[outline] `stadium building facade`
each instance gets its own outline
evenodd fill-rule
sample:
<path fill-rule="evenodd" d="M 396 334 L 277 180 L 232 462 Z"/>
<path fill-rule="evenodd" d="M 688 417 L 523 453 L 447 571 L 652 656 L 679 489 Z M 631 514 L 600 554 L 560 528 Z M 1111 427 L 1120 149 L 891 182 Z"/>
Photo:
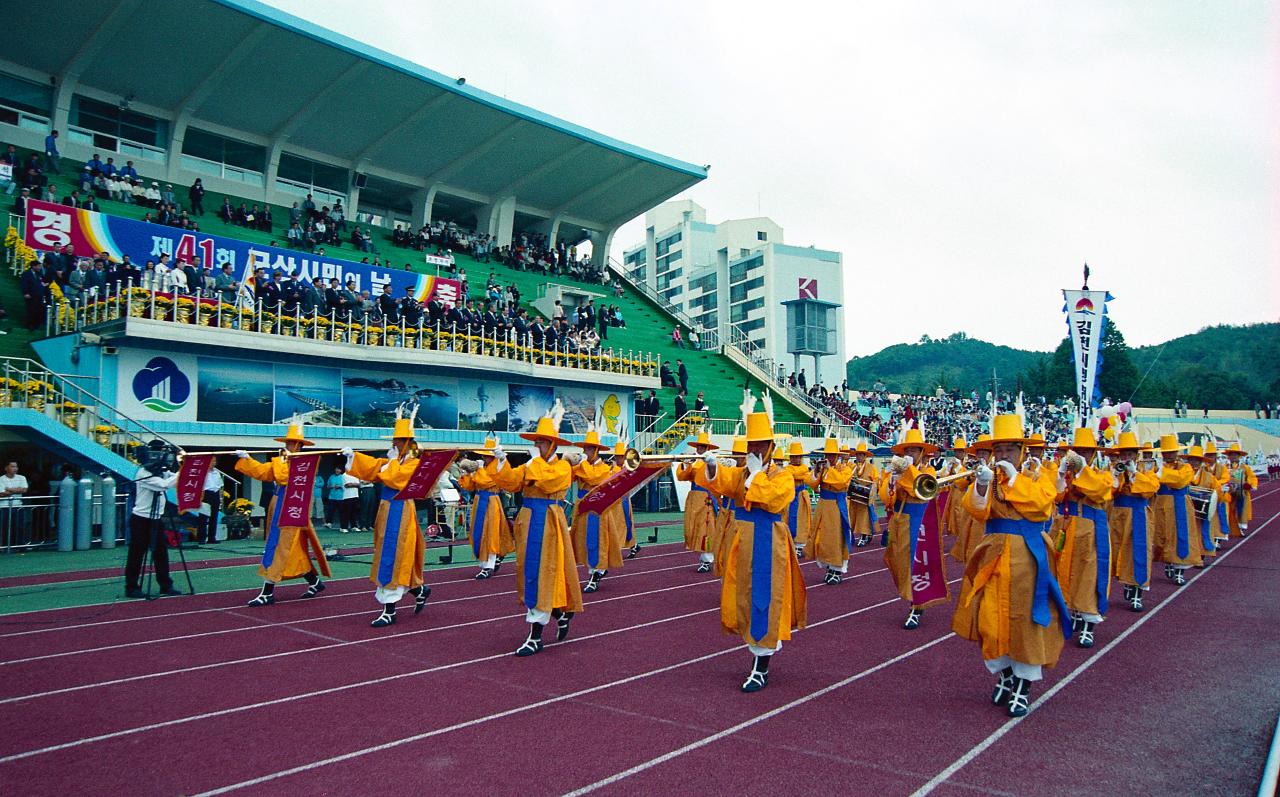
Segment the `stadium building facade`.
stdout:
<path fill-rule="evenodd" d="M 707 222 L 705 209 L 691 200 L 673 200 L 656 207 L 645 215 L 646 240 L 623 251 L 623 268 L 634 282 L 645 284 L 699 325 L 700 334 L 714 333 L 719 341 L 734 342 L 740 347 L 763 352 L 765 358 L 786 371 L 806 369 L 808 383 L 838 384 L 844 373 L 844 317 L 838 310 L 843 304 L 843 265 L 841 252 L 785 244 L 783 227 L 767 217 L 732 219 L 713 224 Z"/>

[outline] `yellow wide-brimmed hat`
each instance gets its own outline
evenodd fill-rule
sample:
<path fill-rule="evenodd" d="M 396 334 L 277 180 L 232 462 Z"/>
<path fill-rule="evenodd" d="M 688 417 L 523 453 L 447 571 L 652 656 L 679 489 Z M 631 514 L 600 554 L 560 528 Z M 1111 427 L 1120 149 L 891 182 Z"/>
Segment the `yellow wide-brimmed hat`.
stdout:
<path fill-rule="evenodd" d="M 735 437 L 732 443 L 731 453 L 734 455 L 745 455 L 748 453 L 747 448 L 747 439 L 744 437 Z"/>
<path fill-rule="evenodd" d="M 870 455 L 870 451 L 868 445 L 865 441 L 861 441 L 854 448 L 852 452 L 854 455 L 861 454 Z"/>
<path fill-rule="evenodd" d="M 581 448 L 595 448 L 597 449 L 607 447 L 601 443 L 598 431 L 593 429 L 587 431 L 583 441 L 576 445 Z"/>
<path fill-rule="evenodd" d="M 408 418 L 396 418 L 391 436 L 384 436 L 380 439 L 389 439 L 393 440 L 406 439 L 412 440 L 415 438 L 412 419 Z"/>
<path fill-rule="evenodd" d="M 1202 459 L 1205 457 L 1204 451 L 1200 445 L 1194 444 L 1187 450 L 1186 455 L 1187 458 Z"/>
<path fill-rule="evenodd" d="M 951 446 L 951 450 L 955 451 L 958 450 L 966 450 L 968 447 L 968 441 L 962 436 L 955 437 Z"/>
<path fill-rule="evenodd" d="M 776 462 L 787 462 L 789 456 L 787 453 L 786 447 L 781 440 L 775 440 L 775 444 L 771 454 L 771 459 Z"/>
<path fill-rule="evenodd" d="M 831 437 L 827 437 L 824 442 L 823 448 L 814 451 L 813 453 L 822 454 L 839 455 L 842 451 L 838 439 Z"/>
<path fill-rule="evenodd" d="M 303 447 L 313 445 L 312 441 L 306 439 L 303 435 L 301 424 L 290 424 L 287 429 L 286 436 L 274 438 L 276 441 L 284 443 L 293 442 L 299 442 Z"/>
<path fill-rule="evenodd" d="M 1144 447 L 1138 440 L 1136 434 L 1130 431 L 1122 431 L 1115 445 L 1108 450 L 1115 452 L 1122 451 L 1135 451 L 1140 450 Z"/>
<path fill-rule="evenodd" d="M 1160 437 L 1158 451 L 1161 453 L 1180 453 L 1184 448 L 1178 442 L 1176 434 L 1165 434 Z"/>
<path fill-rule="evenodd" d="M 573 446 L 573 443 L 559 436 L 557 427 L 552 417 L 544 416 L 539 421 L 536 430 L 532 432 L 522 432 L 519 436 L 524 439 L 535 442 L 539 440 L 546 440 L 557 445 Z"/>
<path fill-rule="evenodd" d="M 801 441 L 797 439 L 793 439 L 789 446 L 788 453 L 788 457 L 805 456 L 806 452 Z"/>
<path fill-rule="evenodd" d="M 1215 440 L 1211 437 L 1206 440 L 1204 447 L 1204 454 L 1206 457 L 1211 456 L 1215 456 L 1219 453 L 1216 447 Z"/>
<path fill-rule="evenodd" d="M 615 442 L 612 452 L 614 456 L 619 457 L 625 456 L 627 447 L 623 440 L 620 439 Z"/>
<path fill-rule="evenodd" d="M 980 433 L 977 439 L 968 448 L 968 452 L 975 455 L 977 452 L 990 449 L 991 437 L 990 433 Z"/>
<path fill-rule="evenodd" d="M 1082 427 L 1078 428 L 1073 431 L 1073 438 L 1070 444 L 1070 448 L 1082 448 L 1096 450 L 1098 446 L 1095 434 L 1091 429 Z"/>
<path fill-rule="evenodd" d="M 1248 450 L 1244 450 L 1239 442 L 1232 442 L 1226 450 L 1227 453 L 1234 453 L 1247 454 Z"/>
<path fill-rule="evenodd" d="M 906 449 L 910 447 L 922 447 L 925 454 L 930 454 L 935 453 L 939 450 L 938 446 L 925 441 L 919 428 L 912 428 L 907 430 L 903 440 L 892 447 L 894 453 L 900 455 L 904 454 Z"/>
<path fill-rule="evenodd" d="M 746 419 L 746 431 L 745 438 L 747 442 L 772 442 L 774 438 L 772 427 L 768 414 L 764 412 L 751 412 Z"/>
<path fill-rule="evenodd" d="M 1044 448 L 1046 444 L 1046 441 L 1043 435 L 1039 432 L 1034 432 L 1027 437 L 1027 444 L 1028 448 Z"/>
<path fill-rule="evenodd" d="M 497 437 L 486 437 L 483 448 L 475 450 L 471 453 L 492 457 L 497 446 Z"/>
<path fill-rule="evenodd" d="M 709 433 L 704 429 L 699 431 L 696 439 L 687 444 L 696 449 L 701 449 L 698 453 L 717 447 L 709 438 Z"/>

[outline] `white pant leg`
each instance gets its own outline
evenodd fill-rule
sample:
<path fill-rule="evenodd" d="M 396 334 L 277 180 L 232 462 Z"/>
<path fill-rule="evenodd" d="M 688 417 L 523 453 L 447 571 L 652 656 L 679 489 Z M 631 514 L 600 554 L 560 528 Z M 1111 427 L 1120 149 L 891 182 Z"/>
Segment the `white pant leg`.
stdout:
<path fill-rule="evenodd" d="M 407 588 L 401 586 L 390 588 L 378 587 L 375 591 L 375 597 L 378 603 L 383 604 L 394 603 L 401 599 L 407 591 Z"/>
<path fill-rule="evenodd" d="M 703 563 L 714 563 L 714 554 L 709 552 L 702 552 L 699 556 L 699 561 Z"/>
<path fill-rule="evenodd" d="M 550 612 L 535 610 L 537 609 L 529 609 L 526 613 L 526 622 L 542 625 L 546 625 L 550 620 L 551 616 Z"/>
<path fill-rule="evenodd" d="M 1006 655 L 994 659 L 984 660 L 984 664 L 990 673 L 997 674 L 1006 668 L 1011 667 L 1013 663 L 1011 658 Z"/>
<path fill-rule="evenodd" d="M 1011 667 L 1015 676 L 1030 681 L 1037 681 L 1042 679 L 1042 666 L 1027 664 L 1015 661 L 1006 655 L 994 659 L 984 660 L 985 667 L 993 674 L 997 674 L 1006 668 Z"/>
<path fill-rule="evenodd" d="M 603 569 L 591 569 L 590 572 L 592 574 L 599 574 L 603 575 L 606 571 Z"/>
<path fill-rule="evenodd" d="M 495 567 L 497 558 L 496 554 L 490 554 L 485 561 L 482 567 L 488 569 L 492 569 Z"/>
<path fill-rule="evenodd" d="M 764 656 L 766 657 L 774 655 L 782 646 L 782 642 L 780 639 L 774 648 L 772 649 L 749 644 L 747 647 L 753 656 Z"/>
<path fill-rule="evenodd" d="M 1090 623 L 1097 624 L 1102 622 L 1104 618 L 1101 615 L 1092 613 L 1081 613 L 1080 615 L 1083 620 Z"/>

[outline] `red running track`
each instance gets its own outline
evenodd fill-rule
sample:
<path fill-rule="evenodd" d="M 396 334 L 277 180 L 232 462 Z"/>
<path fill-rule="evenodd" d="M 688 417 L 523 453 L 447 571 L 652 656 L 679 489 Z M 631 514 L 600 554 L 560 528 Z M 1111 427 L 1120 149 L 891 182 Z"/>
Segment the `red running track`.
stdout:
<path fill-rule="evenodd" d="M 428 611 L 417 617 L 405 610 L 389 633 L 367 628 L 376 609 L 365 581 L 337 582 L 321 601 L 284 600 L 259 614 L 224 595 L 132 607 L 112 619 L 0 636 L 0 790 L 36 794 L 128 789 L 136 793 L 367 793 L 388 783 L 445 794 L 609 792 L 647 794 L 700 789 L 760 794 L 807 787 L 882 794 L 997 792 L 1047 794 L 1094 792 L 1239 793 L 1255 786 L 1279 698 L 1280 633 L 1276 632 L 1279 502 L 1268 486 L 1255 504 L 1254 532 L 1178 591 L 1160 577 L 1143 615 L 1113 608 L 1092 652 L 1071 648 L 1033 695 L 1039 699 L 1029 717 L 1012 723 L 988 703 L 990 680 L 973 645 L 949 635 L 949 608 L 933 609 L 915 633 L 898 628 L 906 607 L 895 598 L 877 548 L 857 549 L 845 584 L 829 588 L 808 565 L 810 624 L 775 659 L 769 688 L 750 697 L 737 691 L 750 660 L 738 640 L 718 633 L 718 582 L 693 572 L 694 558 L 657 545 L 607 579 L 574 623 L 571 639 L 527 660 L 510 656 L 524 629 L 510 576 L 476 583 L 465 570 L 440 572 Z"/>

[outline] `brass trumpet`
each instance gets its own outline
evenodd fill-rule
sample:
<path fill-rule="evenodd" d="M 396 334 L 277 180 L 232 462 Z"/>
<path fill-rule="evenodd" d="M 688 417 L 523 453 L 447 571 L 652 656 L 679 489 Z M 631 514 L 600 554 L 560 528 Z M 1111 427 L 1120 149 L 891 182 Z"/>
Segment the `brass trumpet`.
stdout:
<path fill-rule="evenodd" d="M 955 474 L 941 478 L 925 473 L 918 474 L 913 485 L 915 494 L 918 499 L 926 501 L 935 497 L 946 485 L 965 477 L 969 476 L 973 471 L 965 470 Z"/>
<path fill-rule="evenodd" d="M 635 448 L 627 448 L 623 457 L 623 467 L 632 471 L 639 469 L 643 463 L 669 463 L 704 459 L 702 454 L 654 455 L 645 455 Z M 732 459 L 724 458 L 719 458 L 717 463 L 728 466 L 736 464 Z"/>

